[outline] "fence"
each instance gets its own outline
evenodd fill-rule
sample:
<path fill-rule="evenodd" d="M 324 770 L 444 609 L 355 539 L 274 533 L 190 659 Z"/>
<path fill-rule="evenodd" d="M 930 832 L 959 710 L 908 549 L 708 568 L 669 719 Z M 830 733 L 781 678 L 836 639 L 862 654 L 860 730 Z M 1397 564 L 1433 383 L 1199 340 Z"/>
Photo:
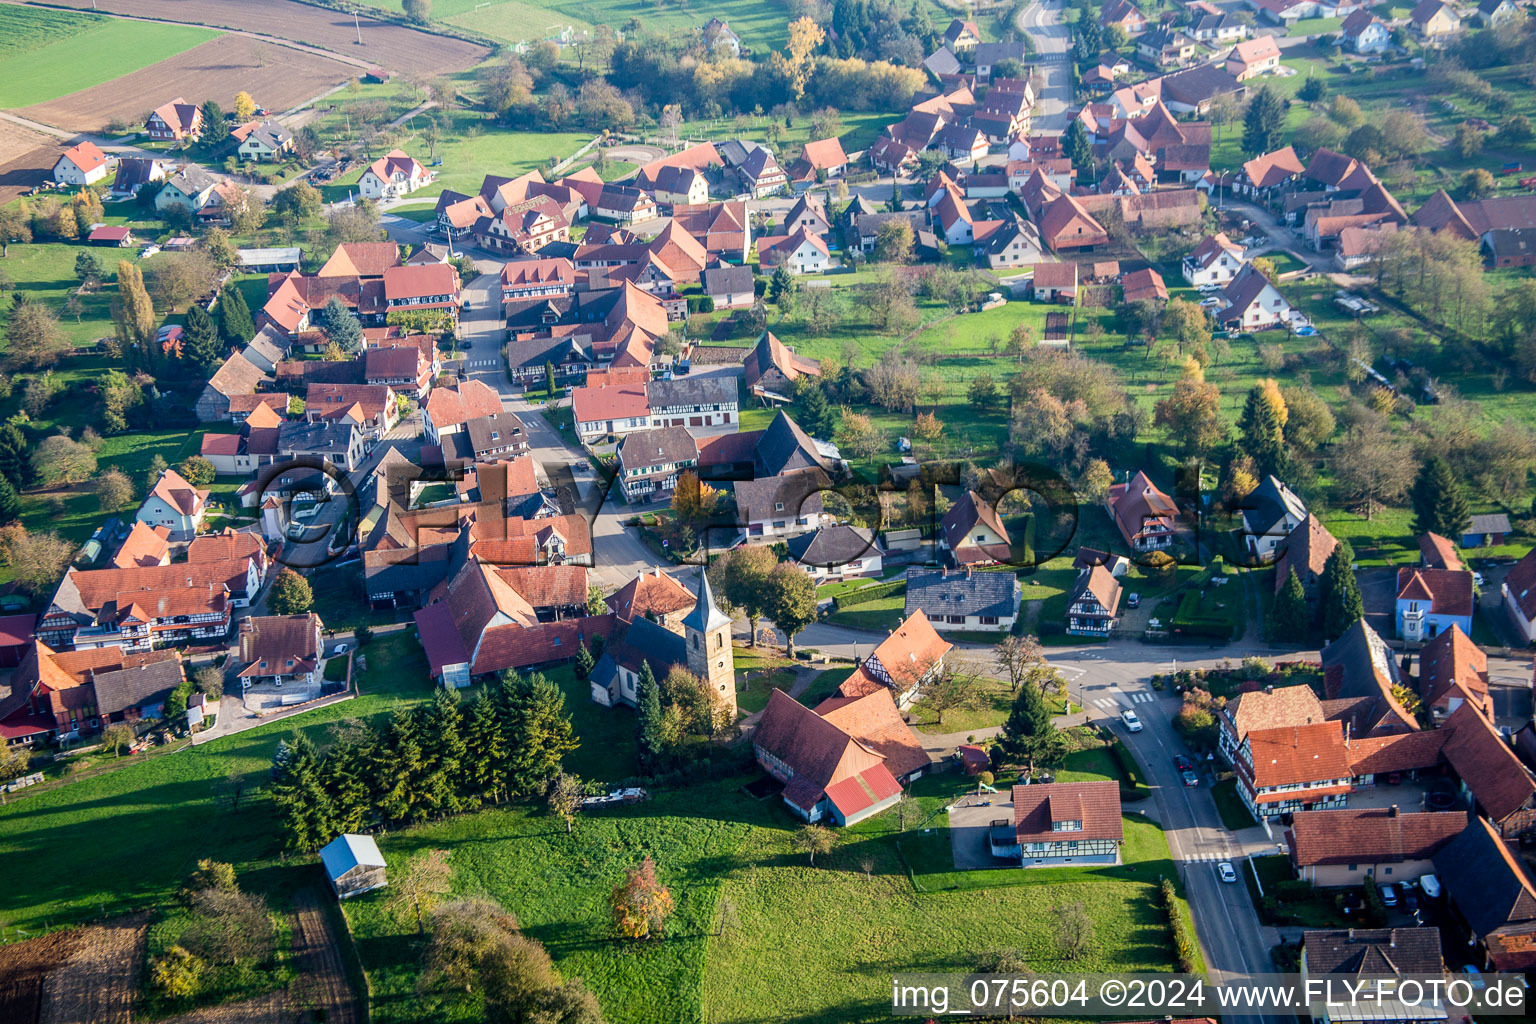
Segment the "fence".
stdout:
<path fill-rule="evenodd" d="M 570 156 L 551 167 L 551 177 L 560 177 L 566 169 L 579 160 L 600 143 L 602 136 L 594 136 L 590 141 L 581 147 Z"/>

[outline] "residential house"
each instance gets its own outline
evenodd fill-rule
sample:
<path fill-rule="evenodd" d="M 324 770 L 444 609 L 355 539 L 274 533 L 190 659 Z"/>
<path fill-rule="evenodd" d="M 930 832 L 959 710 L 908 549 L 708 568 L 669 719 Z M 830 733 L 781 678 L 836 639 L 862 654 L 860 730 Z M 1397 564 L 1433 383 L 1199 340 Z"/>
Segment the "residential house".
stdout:
<path fill-rule="evenodd" d="M 1360 886 L 1369 877 L 1379 885 L 1410 880 L 1433 871 L 1432 856 L 1462 832 L 1467 820 L 1464 812 L 1403 812 L 1395 805 L 1384 808 L 1335 809 L 1297 812 L 1285 837 L 1293 867 L 1300 879 L 1320 888 Z"/>
<path fill-rule="evenodd" d="M 1022 67 L 1028 55 L 1024 40 L 1010 39 L 997 42 L 984 42 L 977 45 L 973 52 L 973 61 L 977 79 L 984 82 L 990 80 L 993 76 L 994 68 L 1009 63 Z"/>
<path fill-rule="evenodd" d="M 832 229 L 826 211 L 820 201 L 807 194 L 799 197 L 784 219 L 782 226 L 783 233 L 789 236 L 803 227 L 812 234 L 826 237 Z"/>
<path fill-rule="evenodd" d="M 386 313 L 425 310 L 440 311 L 448 316 L 450 323 L 457 324 L 460 296 L 460 283 L 457 270 L 450 264 L 422 265 L 389 267 L 383 275 L 384 298 Z"/>
<path fill-rule="evenodd" d="M 1510 518 L 1504 513 L 1473 515 L 1460 541 L 1461 547 L 1475 549 L 1480 547 L 1502 545 L 1511 531 Z"/>
<path fill-rule="evenodd" d="M 831 254 L 826 242 L 818 235 L 812 233 L 802 226 L 789 235 L 781 236 L 766 236 L 756 240 L 760 266 L 766 271 L 783 265 L 793 274 L 822 273 L 831 267 Z"/>
<path fill-rule="evenodd" d="M 179 655 L 173 651 L 129 653 L 115 647 L 76 651 L 57 650 L 29 636 L 21 642 L 9 697 L 0 701 L 0 734 L 8 746 L 32 746 L 54 740 L 71 740 L 103 729 L 112 721 L 134 721 L 161 717 L 161 704 L 154 699 L 173 673 L 176 687 L 182 680 Z M 175 673 L 157 670 L 143 678 L 109 674 L 159 663 L 169 663 Z M 98 692 L 95 681 L 98 675 L 104 676 L 104 692 Z M 104 701 L 112 707 L 110 712 L 103 708 Z"/>
<path fill-rule="evenodd" d="M 136 512 L 136 520 L 150 526 L 163 526 L 169 530 L 169 539 L 173 542 L 187 542 L 197 535 L 207 508 L 209 491 L 194 487 L 173 469 L 165 469 L 160 475 Z"/>
<path fill-rule="evenodd" d="M 682 376 L 671 379 L 655 379 L 644 384 L 652 425 L 660 427 L 666 426 L 711 427 L 729 425 L 738 421 L 738 386 L 735 378 L 716 376 Z"/>
<path fill-rule="evenodd" d="M 1422 0 L 1409 14 L 1409 21 L 1420 37 L 1428 41 L 1441 41 L 1459 32 L 1461 27 L 1460 16 L 1452 5 L 1444 0 Z"/>
<path fill-rule="evenodd" d="M 1446 735 L 1441 752 L 1445 761 L 1460 780 L 1462 794 L 1508 839 L 1517 839 L 1536 826 L 1536 779 L 1494 724 L 1474 702 L 1467 701 L 1450 714 L 1435 732 Z"/>
<path fill-rule="evenodd" d="M 1342 271 L 1356 271 L 1373 261 L 1397 230 L 1397 224 L 1390 222 L 1381 222 L 1360 227 L 1348 226 L 1338 232 L 1334 261 L 1335 267 Z"/>
<path fill-rule="evenodd" d="M 246 475 L 274 462 L 278 455 L 278 437 L 283 418 L 268 405 L 258 405 L 245 419 L 237 433 L 204 433 L 200 447 L 200 454 L 212 463 L 217 474 L 226 475 Z M 287 396 L 280 396 L 286 406 Z"/>
<path fill-rule="evenodd" d="M 170 559 L 169 544 L 170 529 L 164 526 L 152 527 L 143 522 L 135 521 L 132 529 L 109 563 L 112 568 L 129 568 L 155 566 L 168 564 Z"/>
<path fill-rule="evenodd" d="M 387 885 L 385 861 L 372 836 L 343 834 L 321 848 L 319 854 L 329 882 L 338 899 L 349 898 Z"/>
<path fill-rule="evenodd" d="M 616 384 L 604 386 L 584 386 L 571 390 L 571 404 L 575 429 L 580 440 L 589 441 L 608 436 L 622 435 L 649 428 L 651 424 L 650 408 L 644 384 Z"/>
<path fill-rule="evenodd" d="M 1454 542 L 1433 532 L 1427 532 L 1418 539 L 1421 555 L 1421 565 L 1427 568 L 1454 570 L 1465 570 L 1467 567 L 1456 550 Z"/>
<path fill-rule="evenodd" d="M 1243 501 L 1241 516 L 1246 550 L 1259 561 L 1269 561 L 1274 557 L 1281 545 L 1307 516 L 1306 507 L 1299 497 L 1283 482 L 1270 474 Z"/>
<path fill-rule="evenodd" d="M 752 197 L 760 199 L 777 193 L 788 185 L 789 179 L 787 174 L 769 150 L 762 146 L 756 146 L 736 168 Z"/>
<path fill-rule="evenodd" d="M 818 583 L 880 574 L 882 570 L 882 557 L 879 543 L 873 531 L 862 527 L 839 524 L 821 528 L 792 538 L 787 542 L 788 554 Z"/>
<path fill-rule="evenodd" d="M 1266 74 L 1273 73 L 1280 65 L 1281 53 L 1274 36 L 1265 34 L 1241 41 L 1234 46 L 1226 60 L 1226 70 L 1240 82 Z"/>
<path fill-rule="evenodd" d="M 1251 729 L 1236 752 L 1235 763 L 1238 795 L 1254 817 L 1276 817 L 1305 810 L 1345 807 L 1353 775 L 1341 722 L 1325 721 L 1307 725 Z"/>
<path fill-rule="evenodd" d="M 1148 23 L 1141 11 L 1129 0 L 1111 0 L 1102 7 L 1099 17 L 1099 22 L 1102 27 L 1107 29 L 1114 26 L 1120 26 L 1129 36 L 1136 36 L 1147 30 Z"/>
<path fill-rule="evenodd" d="M 466 380 L 457 384 L 434 388 L 422 408 L 424 434 L 429 444 L 440 444 L 443 437 L 461 431 L 467 422 L 474 418 L 497 415 L 502 412 L 501 398 L 495 390 L 479 380 Z"/>
<path fill-rule="evenodd" d="M 509 204 L 497 212 L 477 218 L 471 229 L 479 246 L 494 252 L 531 255 L 544 251 L 550 244 L 569 241 L 570 221 L 556 199 L 540 194 L 514 204 Z"/>
<path fill-rule="evenodd" d="M 1198 42 L 1178 29 L 1170 28 L 1158 28 L 1140 35 L 1136 41 L 1137 55 L 1157 69 L 1164 69 L 1187 66 L 1202 48 Z"/>
<path fill-rule="evenodd" d="M 155 196 L 155 209 L 162 213 L 173 210 L 179 210 L 191 215 L 197 214 L 205 207 L 219 181 L 197 164 L 185 164 L 174 174 L 165 179 L 165 184 Z"/>
<path fill-rule="evenodd" d="M 1422 707 L 1428 711 L 1436 723 L 1441 723 L 1465 703 L 1470 703 L 1491 720 L 1494 711 L 1490 695 L 1487 656 L 1459 626 L 1454 625 L 1426 643 L 1419 656 L 1418 689 Z"/>
<path fill-rule="evenodd" d="M 673 207 L 672 223 L 692 236 L 702 244 L 709 258 L 740 264 L 746 261 L 750 249 L 751 229 L 744 201 L 727 201 Z"/>
<path fill-rule="evenodd" d="M 277 121 L 268 120 L 241 126 L 231 133 L 239 142 L 236 152 L 240 159 L 259 162 L 279 160 L 293 151 L 294 135 Z"/>
<path fill-rule="evenodd" d="M 1291 306 L 1279 291 L 1252 263 L 1246 263 L 1217 296 L 1224 302 L 1214 313 L 1218 323 L 1232 330 L 1248 332 L 1280 326 L 1289 318 Z"/>
<path fill-rule="evenodd" d="M 186 641 L 208 641 L 227 636 L 233 607 L 247 605 L 259 588 L 256 561 L 248 558 L 205 563 L 183 563 L 126 569 L 68 570 L 39 623 L 38 637 L 54 649 L 120 647 L 127 651 L 142 651 Z"/>
<path fill-rule="evenodd" d="M 807 187 L 815 182 L 842 177 L 846 171 L 849 161 L 839 139 L 834 137 L 806 142 L 799 158 L 790 166 L 789 175 L 791 182 L 797 186 L 803 185 Z"/>
<path fill-rule="evenodd" d="M 1243 692 L 1232 696 L 1217 713 L 1219 751 L 1229 763 L 1233 763 L 1249 732 L 1258 728 L 1307 725 L 1325 721 L 1328 717 L 1317 694 L 1308 685 L 1293 685 Z"/>
<path fill-rule="evenodd" d="M 1406 685 L 1396 658 L 1384 640 L 1362 617 L 1321 652 L 1324 698 L 1330 702 L 1330 718 L 1347 722 L 1350 737 L 1380 736 L 1420 731 L 1416 717 L 1401 704 L 1397 691 Z"/>
<path fill-rule="evenodd" d="M 1006 526 L 993 505 L 969 489 L 945 514 L 939 524 L 938 536 L 939 548 L 954 565 L 963 566 L 1008 563 L 1011 557 L 1011 543 Z"/>
<path fill-rule="evenodd" d="M 974 571 L 968 567 L 964 569 L 935 569 L 909 568 L 906 575 L 907 587 L 904 612 L 908 617 L 921 610 L 936 629 L 958 629 L 1005 634 L 1011 630 L 1017 618 L 1021 600 L 1021 589 L 1017 577 L 1011 572 Z"/>
<path fill-rule="evenodd" d="M 1065 630 L 1068 635 L 1096 637 L 1108 637 L 1118 615 L 1122 589 L 1120 581 L 1102 564 L 1080 569 L 1067 598 Z"/>
<path fill-rule="evenodd" d="M 1126 542 L 1134 553 L 1166 549 L 1171 546 L 1176 536 L 1178 509 L 1173 499 L 1156 487 L 1144 471 L 1140 471 L 1127 483 L 1112 485 L 1106 496 L 1107 509 Z"/>
<path fill-rule="evenodd" d="M 440 367 L 437 358 L 436 337 L 428 335 L 411 335 L 379 341 L 369 346 L 363 354 L 363 378 L 365 383 L 372 386 L 387 386 L 397 394 L 419 401 L 428 391 Z"/>
<path fill-rule="evenodd" d="M 280 616 L 253 616 L 240 622 L 238 634 L 240 670 L 238 674 L 243 688 L 264 685 L 316 688 L 320 685 L 323 660 L 322 620 L 317 613 L 308 613 Z"/>
<path fill-rule="evenodd" d="M 1281 149 L 1255 157 L 1244 163 L 1233 185 L 1235 191 L 1256 198 L 1266 198 L 1278 190 L 1291 185 L 1304 173 L 1306 168 L 1291 145 Z M 1236 252 L 1241 258 L 1241 248 Z M 1236 249 L 1228 240 L 1227 245 Z"/>
<path fill-rule="evenodd" d="M 996 227 L 981 234 L 975 239 L 975 253 L 984 257 L 988 267 L 993 270 L 1020 269 L 1037 261 L 1041 255 L 1040 240 L 1035 226 L 1021 221 L 1014 215 L 996 223 Z"/>
<path fill-rule="evenodd" d="M 1363 7 L 1350 14 L 1343 22 L 1341 28 L 1341 38 L 1343 45 L 1353 52 L 1360 55 L 1378 54 L 1384 52 L 1391 44 L 1391 30 L 1368 8 Z"/>
<path fill-rule="evenodd" d="M 1485 28 L 1500 28 L 1510 24 L 1525 16 L 1521 6 L 1513 0 L 1480 0 L 1477 6 L 1477 19 Z"/>
<path fill-rule="evenodd" d="M 989 845 L 994 858 L 1018 859 L 1024 868 L 1081 865 L 1119 864 L 1124 835 L 1118 784 L 1112 780 L 1017 785 L 1012 788 L 1012 818 L 993 821 L 989 831 Z"/>
<path fill-rule="evenodd" d="M 353 423 L 370 447 L 385 436 L 399 420 L 399 403 L 393 390 L 386 385 L 313 383 L 308 385 L 305 396 L 305 418 L 307 422 L 338 421 Z"/>
<path fill-rule="evenodd" d="M 1536 968 L 1536 947 L 1531 940 L 1536 934 L 1536 888 L 1518 856 L 1488 822 L 1475 817 L 1458 837 L 1439 850 L 1433 858 L 1436 874 L 1454 917 L 1444 925 L 1459 941 L 1464 934 L 1482 966 L 1492 970 L 1522 972 Z"/>
<path fill-rule="evenodd" d="M 833 487 L 831 479 L 821 467 L 809 467 L 780 474 L 734 480 L 731 484 L 737 519 L 744 529 L 749 540 L 767 537 L 791 536 L 831 524 L 835 521 L 823 508 L 823 493 Z"/>
<path fill-rule="evenodd" d="M 906 708 L 920 696 L 924 686 L 938 678 L 943 670 L 943 659 L 954 646 L 941 637 L 923 612 L 919 610 L 913 612 L 873 650 L 839 686 L 838 695 L 845 698 L 861 697 L 883 690 L 888 692 L 898 708 Z"/>
<path fill-rule="evenodd" d="M 1054 253 L 1068 249 L 1089 252 L 1096 246 L 1106 244 L 1108 240 L 1107 230 L 1071 195 L 1059 194 L 1046 200 L 1031 216 L 1038 226 L 1042 242 Z"/>
<path fill-rule="evenodd" d="M 463 433 L 467 434 L 476 462 L 502 461 L 529 453 L 530 449 L 529 435 L 520 418 L 512 412 L 501 412 L 491 415 L 475 417 L 467 421 Z"/>
<path fill-rule="evenodd" d="M 1028 289 L 1029 296 L 1036 301 L 1076 305 L 1078 294 L 1078 264 L 1068 260 L 1039 263 L 1034 265 Z"/>
<path fill-rule="evenodd" d="M 197 419 L 203 423 L 243 419 L 245 412 L 232 413 L 231 404 L 232 398 L 254 397 L 259 387 L 272 383 L 271 377 L 241 353 L 237 352 L 230 355 L 206 384 L 195 405 Z M 287 403 L 287 396 L 280 396 L 285 412 Z"/>
<path fill-rule="evenodd" d="M 423 187 L 431 181 L 432 175 L 418 161 L 401 150 L 395 149 L 376 160 L 365 169 L 358 182 L 358 191 L 361 198 L 375 201 L 400 198 Z"/>
<path fill-rule="evenodd" d="M 724 51 L 733 57 L 740 56 L 742 47 L 738 35 L 731 30 L 727 22 L 717 17 L 711 17 L 700 32 L 709 50 L 716 52 Z"/>
<path fill-rule="evenodd" d="M 1337 547 L 1339 543 L 1316 516 L 1309 513 L 1287 535 L 1279 548 L 1280 553 L 1275 572 L 1275 589 L 1277 594 L 1287 585 L 1290 574 L 1294 571 L 1309 603 L 1314 603 L 1319 595 L 1319 582 L 1328 559 Z"/>
<path fill-rule="evenodd" d="M 656 219 L 660 215 L 655 201 L 650 194 L 636 187 L 606 182 L 591 212 L 594 217 L 620 225 L 633 225 Z"/>
<path fill-rule="evenodd" d="M 1500 588 L 1502 603 L 1518 636 L 1529 642 L 1536 642 L 1536 548 L 1524 556 L 1508 572 Z"/>
<path fill-rule="evenodd" d="M 944 44 L 952 51 L 957 53 L 974 51 L 982 41 L 980 31 L 976 23 L 956 18 L 951 21 L 943 36 Z"/>
<path fill-rule="evenodd" d="M 820 376 L 820 362 L 799 356 L 769 331 L 765 332 L 744 358 L 744 384 L 753 394 L 774 396 L 783 402 L 792 399 L 794 382 L 802 375 Z"/>
<path fill-rule="evenodd" d="M 145 124 L 146 133 L 151 140 L 196 142 L 200 138 L 203 127 L 202 107 L 179 96 L 173 100 L 153 110 L 148 117 Z"/>
<path fill-rule="evenodd" d="M 683 166 L 664 166 L 658 169 L 654 177 L 653 195 L 657 202 L 670 205 L 695 204 L 707 203 L 709 198 L 708 180 L 701 169 Z"/>
<path fill-rule="evenodd" d="M 1187 30 L 1194 39 L 1207 45 L 1228 43 L 1247 38 L 1251 29 L 1232 12 L 1223 11 L 1218 8 L 1215 12 L 1195 12 Z"/>
<path fill-rule="evenodd" d="M 748 308 L 755 302 L 754 275 L 750 267 L 727 264 L 715 264 L 704 269 L 699 277 L 704 294 L 712 300 L 716 309 Z"/>
<path fill-rule="evenodd" d="M 116 164 L 115 159 L 109 157 L 94 143 L 87 140 L 80 142 L 68 149 L 57 159 L 52 169 L 52 181 L 64 185 L 85 186 L 103 180 Z"/>
<path fill-rule="evenodd" d="M 807 469 L 819 470 L 832 477 L 840 477 L 846 468 L 835 445 L 813 439 L 781 409 L 765 430 L 711 435 L 699 443 L 699 458 L 702 479 L 724 481 L 741 480 L 750 474 L 752 479 L 763 479 Z"/>
<path fill-rule="evenodd" d="M 624 436 L 619 446 L 619 472 L 621 486 L 626 500 L 633 505 L 670 496 L 682 472 L 698 465 L 699 449 L 692 436 L 683 427 L 664 427 L 633 432 Z"/>
<path fill-rule="evenodd" d="M 1168 300 L 1168 292 L 1164 281 L 1155 269 L 1148 267 L 1121 276 L 1121 281 L 1124 301 L 1128 303 L 1149 302 L 1165 304 Z"/>
<path fill-rule="evenodd" d="M 1453 626 L 1458 627 L 1465 633 L 1470 633 L 1475 601 L 1472 575 L 1470 571 L 1403 567 L 1398 570 L 1398 588 L 1395 606 L 1395 619 L 1398 636 L 1410 644 L 1420 644 L 1435 637 Z"/>
<path fill-rule="evenodd" d="M 328 420 L 281 423 L 278 429 L 278 453 L 281 458 L 319 466 L 327 462 L 346 473 L 354 471 L 362 462 L 370 446 L 359 427 L 359 419 L 351 415 Z M 293 482 L 280 475 L 267 483 L 267 489 L 272 490 Z M 297 476 L 313 477 L 313 471 L 300 469 Z"/>
<path fill-rule="evenodd" d="M 534 299 L 567 296 L 576 288 L 577 272 L 571 260 L 563 258 L 538 258 L 510 261 L 503 266 L 501 274 L 501 296 L 503 305 L 508 306 Z"/>
<path fill-rule="evenodd" d="M 1244 265 L 1243 249 L 1234 243 L 1223 233 L 1206 236 L 1198 246 L 1184 257 L 1181 266 L 1182 275 L 1187 283 L 1197 288 L 1215 285 L 1224 285 L 1230 282 Z"/>
<path fill-rule="evenodd" d="M 1407 976 L 1449 978 L 1442 952 L 1442 935 L 1436 926 L 1391 928 L 1348 928 L 1303 931 L 1300 941 L 1300 984 L 1311 992 L 1326 978 L 1331 982 L 1335 975 L 1360 979 L 1349 983 L 1360 996 L 1353 1001 L 1330 1000 L 1330 1005 L 1315 1004 L 1311 1019 L 1335 1024 L 1359 1024 L 1386 1019 L 1412 1019 L 1427 1022 L 1449 1020 L 1449 1015 L 1443 1002 L 1417 999 L 1399 994 L 1410 989 L 1398 983 Z"/>
<path fill-rule="evenodd" d="M 131 157 L 123 157 L 117 161 L 117 167 L 110 194 L 113 198 L 127 198 L 136 196 L 141 188 L 150 182 L 164 180 L 167 174 L 167 165 L 158 159 Z"/>

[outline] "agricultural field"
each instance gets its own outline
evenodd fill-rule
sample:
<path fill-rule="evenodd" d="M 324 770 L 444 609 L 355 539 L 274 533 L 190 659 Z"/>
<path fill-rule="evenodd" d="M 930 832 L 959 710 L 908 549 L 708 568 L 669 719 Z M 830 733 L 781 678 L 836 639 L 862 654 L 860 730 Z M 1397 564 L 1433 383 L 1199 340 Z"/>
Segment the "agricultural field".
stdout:
<path fill-rule="evenodd" d="M 42 134 L 8 121 L 0 121 L 0 177 L 0 205 L 4 205 L 47 179 L 61 149 L 54 140 Z"/>
<path fill-rule="evenodd" d="M 210 98 L 229 109 L 237 92 L 247 91 L 274 111 L 295 107 L 359 74 L 357 68 L 325 56 L 241 36 L 221 35 L 180 55 L 116 77 L 111 76 L 102 83 L 22 110 L 27 117 L 72 131 L 98 131 L 114 120 L 135 125 L 157 103 L 181 94 L 198 102 Z M 113 22 L 162 32 L 166 27 L 137 22 Z"/>
<path fill-rule="evenodd" d="M 80 13 L 6 5 L 0 8 L 0 107 L 16 109 L 42 103 L 113 80 L 174 57 L 218 37 L 220 33 L 199 27 L 158 25 Z M 147 100 L 154 93 L 143 93 L 132 97 L 145 111 L 156 104 Z"/>
<path fill-rule="evenodd" d="M 199 24 L 285 38 L 304 45 L 335 51 L 348 61 L 372 63 L 397 72 L 431 76 L 472 67 L 487 55 L 486 49 L 478 44 L 423 32 L 402 25 L 365 19 L 361 23 L 364 46 L 357 46 L 353 17 L 347 14 L 289 0 L 266 0 L 258 5 L 222 2 L 215 0 L 58 0 L 59 6 L 80 9 L 92 7 L 104 12 L 185 24 Z"/>

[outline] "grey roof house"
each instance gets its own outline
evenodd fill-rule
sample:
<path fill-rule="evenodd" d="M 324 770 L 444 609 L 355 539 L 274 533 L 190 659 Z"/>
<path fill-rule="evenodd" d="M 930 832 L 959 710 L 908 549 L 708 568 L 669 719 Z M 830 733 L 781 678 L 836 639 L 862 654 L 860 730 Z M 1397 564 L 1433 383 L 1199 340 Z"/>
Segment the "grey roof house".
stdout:
<path fill-rule="evenodd" d="M 906 573 L 907 588 L 904 615 L 910 616 L 920 609 L 937 629 L 964 629 L 1005 632 L 1012 628 L 1020 608 L 1021 592 L 1017 578 L 1012 572 L 911 568 Z"/>

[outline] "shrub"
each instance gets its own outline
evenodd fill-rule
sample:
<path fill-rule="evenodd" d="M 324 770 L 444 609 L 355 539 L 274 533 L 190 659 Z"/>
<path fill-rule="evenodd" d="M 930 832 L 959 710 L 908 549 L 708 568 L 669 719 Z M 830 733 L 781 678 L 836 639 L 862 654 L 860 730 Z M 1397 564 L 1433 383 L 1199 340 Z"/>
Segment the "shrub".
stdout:
<path fill-rule="evenodd" d="M 839 610 L 878 600 L 905 592 L 905 580 L 865 587 L 839 595 L 834 600 L 835 609 Z"/>

